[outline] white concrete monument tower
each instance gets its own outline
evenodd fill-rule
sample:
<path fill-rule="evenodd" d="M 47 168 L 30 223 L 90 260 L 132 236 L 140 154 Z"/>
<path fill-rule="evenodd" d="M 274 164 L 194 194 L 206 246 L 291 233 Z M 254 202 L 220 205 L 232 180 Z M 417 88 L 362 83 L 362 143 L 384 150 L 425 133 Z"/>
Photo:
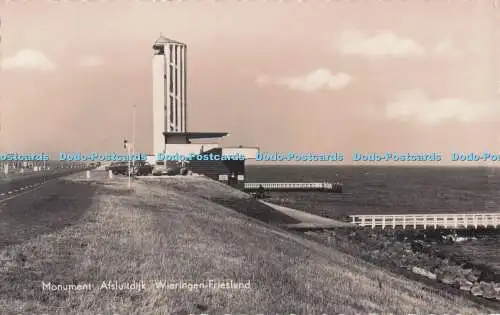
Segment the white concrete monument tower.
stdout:
<path fill-rule="evenodd" d="M 153 46 L 154 51 L 153 62 L 153 155 L 165 151 L 165 138 L 164 133 L 174 133 L 178 132 L 185 133 L 187 129 L 186 74 L 186 54 L 187 46 L 184 44 L 161 36 L 155 42 Z"/>

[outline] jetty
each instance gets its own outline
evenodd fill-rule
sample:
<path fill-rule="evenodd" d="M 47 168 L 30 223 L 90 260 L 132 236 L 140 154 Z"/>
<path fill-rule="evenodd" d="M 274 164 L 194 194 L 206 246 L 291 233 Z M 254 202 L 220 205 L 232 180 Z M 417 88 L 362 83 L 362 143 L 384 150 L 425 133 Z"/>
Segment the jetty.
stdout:
<path fill-rule="evenodd" d="M 353 224 L 364 227 L 381 228 L 383 229 L 387 227 L 392 228 L 411 228 L 415 229 L 420 228 L 426 229 L 428 228 L 463 229 L 483 227 L 491 227 L 496 228 L 500 227 L 500 212 L 494 212 L 492 213 L 476 213 L 470 214 L 458 213 L 436 214 L 410 214 L 400 215 L 382 214 L 374 215 L 370 214 L 362 215 L 350 215 Z"/>
<path fill-rule="evenodd" d="M 308 183 L 306 182 L 291 182 L 269 183 L 264 183 L 248 182 L 244 184 L 244 190 L 247 192 L 255 192 L 262 188 L 265 191 L 273 191 L 294 192 L 292 191 L 301 192 L 314 191 L 321 192 L 342 193 L 342 189 L 343 185 L 337 182 L 333 183 L 325 181 L 325 182 Z"/>
<path fill-rule="evenodd" d="M 264 201 L 260 201 L 261 203 L 266 205 L 300 222 L 301 223 L 288 224 L 284 224 L 283 227 L 284 227 L 296 230 L 316 230 L 329 229 L 341 227 L 349 227 L 353 226 L 352 223 L 345 222 L 323 217 L 287 207 L 278 205 Z"/>

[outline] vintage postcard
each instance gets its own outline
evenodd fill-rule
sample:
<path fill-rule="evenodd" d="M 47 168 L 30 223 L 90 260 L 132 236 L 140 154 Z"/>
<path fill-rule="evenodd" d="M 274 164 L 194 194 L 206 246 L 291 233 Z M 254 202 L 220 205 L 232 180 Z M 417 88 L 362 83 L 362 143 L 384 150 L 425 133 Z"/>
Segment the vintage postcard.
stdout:
<path fill-rule="evenodd" d="M 243 1 L 147 1 L 143 0 L 77 1 L 1 1 L 0 7 L 0 314 L 254 314 L 272 315 L 371 314 L 491 314 L 500 311 L 500 11 L 498 1 L 489 0 Z"/>

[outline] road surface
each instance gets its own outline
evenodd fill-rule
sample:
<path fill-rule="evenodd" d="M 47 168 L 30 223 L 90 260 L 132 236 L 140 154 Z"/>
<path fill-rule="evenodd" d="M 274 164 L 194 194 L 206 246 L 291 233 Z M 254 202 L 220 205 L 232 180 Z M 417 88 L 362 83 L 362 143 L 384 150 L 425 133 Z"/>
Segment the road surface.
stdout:
<path fill-rule="evenodd" d="M 23 242 L 44 233 L 48 233 L 65 227 L 74 224 L 85 212 L 89 208 L 93 194 L 93 189 L 89 184 L 65 180 L 61 177 L 74 173 L 77 169 L 63 169 L 42 173 L 19 176 L 15 176 L 9 179 L 1 179 L 0 184 L 0 249 L 9 245 Z"/>

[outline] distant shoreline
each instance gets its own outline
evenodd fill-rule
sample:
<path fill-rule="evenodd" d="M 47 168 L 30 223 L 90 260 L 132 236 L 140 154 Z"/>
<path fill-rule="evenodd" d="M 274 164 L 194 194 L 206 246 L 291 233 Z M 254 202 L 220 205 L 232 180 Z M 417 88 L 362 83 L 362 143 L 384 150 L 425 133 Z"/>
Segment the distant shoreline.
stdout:
<path fill-rule="evenodd" d="M 440 162 L 436 163 L 418 164 L 404 164 L 400 163 L 396 164 L 376 163 L 367 164 L 359 163 L 352 164 L 344 163 L 333 162 L 327 163 L 321 163 L 309 162 L 297 163 L 289 162 L 285 163 L 255 162 L 251 161 L 246 164 L 247 167 L 273 167 L 280 166 L 293 167 L 298 166 L 303 167 L 307 166 L 308 167 L 351 167 L 355 168 L 364 167 L 385 168 L 389 167 L 394 168 L 414 168 L 418 167 L 429 168 L 493 168 L 500 168 L 500 165 L 482 165 L 474 164 L 476 165 L 468 164 L 441 164 Z"/>

